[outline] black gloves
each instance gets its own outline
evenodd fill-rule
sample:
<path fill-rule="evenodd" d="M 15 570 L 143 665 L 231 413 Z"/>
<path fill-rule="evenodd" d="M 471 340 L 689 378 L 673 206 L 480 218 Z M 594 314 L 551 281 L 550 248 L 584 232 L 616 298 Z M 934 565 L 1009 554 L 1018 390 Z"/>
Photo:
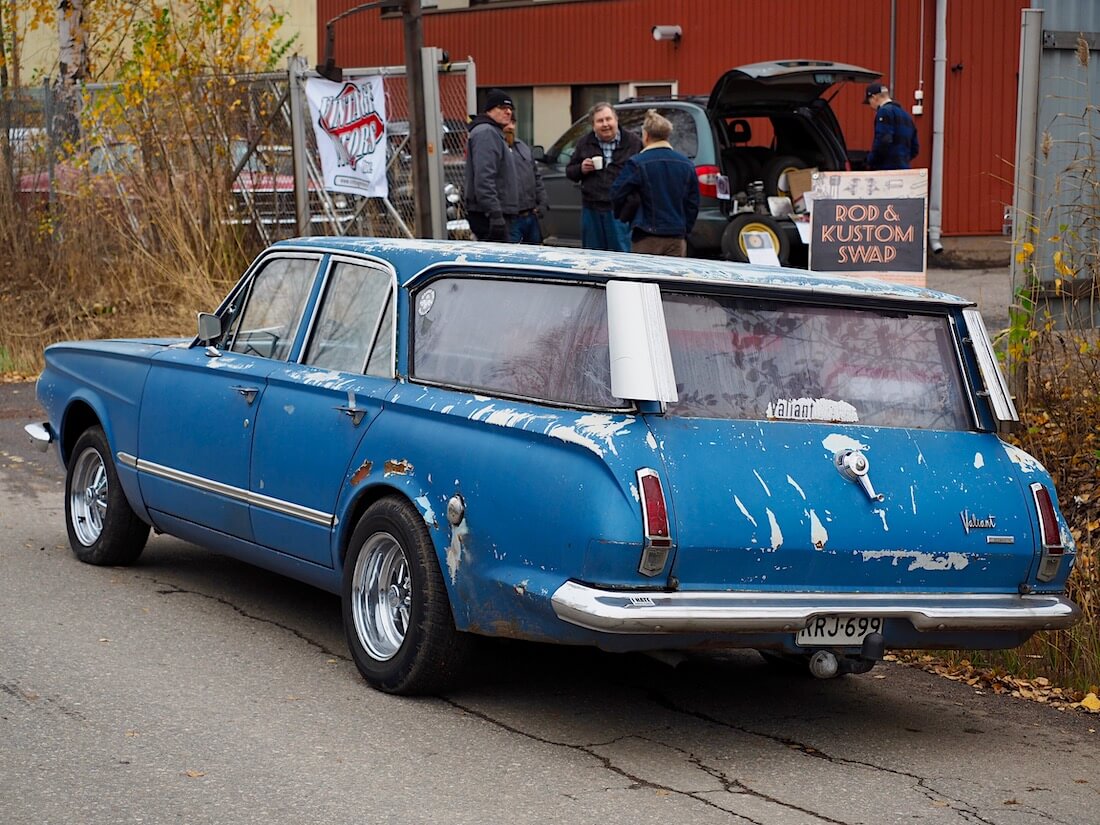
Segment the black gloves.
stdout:
<path fill-rule="evenodd" d="M 507 233 L 507 226 L 502 214 L 493 212 L 490 216 L 489 227 L 489 236 L 486 240 L 493 241 L 505 242 L 508 240 Z"/>

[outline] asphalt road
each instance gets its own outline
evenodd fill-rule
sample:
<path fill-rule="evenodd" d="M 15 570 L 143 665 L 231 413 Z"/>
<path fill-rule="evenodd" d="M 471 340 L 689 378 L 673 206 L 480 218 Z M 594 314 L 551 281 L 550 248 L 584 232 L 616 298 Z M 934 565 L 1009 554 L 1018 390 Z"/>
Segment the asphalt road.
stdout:
<path fill-rule="evenodd" d="M 372 692 L 359 677 L 344 647 L 336 598 L 163 536 L 153 538 L 138 565 L 126 569 L 80 565 L 66 548 L 61 475 L 53 455 L 33 452 L 20 428 L 38 417 L 30 385 L 0 385 L 0 821 L 3 825 L 159 823 L 658 823 L 758 823 L 762 825 L 932 823 L 1083 825 L 1099 821 L 1098 718 L 974 690 L 901 665 L 884 664 L 868 674 L 827 681 L 777 676 L 752 653 L 699 656 L 675 668 L 648 658 L 511 643 L 491 647 L 472 685 L 444 696 L 409 701 Z"/>

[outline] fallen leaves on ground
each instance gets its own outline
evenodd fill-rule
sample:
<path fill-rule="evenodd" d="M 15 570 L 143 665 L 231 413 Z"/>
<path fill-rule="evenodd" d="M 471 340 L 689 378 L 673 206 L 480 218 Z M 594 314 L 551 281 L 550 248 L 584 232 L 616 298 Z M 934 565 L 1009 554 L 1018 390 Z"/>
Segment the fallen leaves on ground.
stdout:
<path fill-rule="evenodd" d="M 964 683 L 979 692 L 988 691 L 997 695 L 1008 695 L 1048 705 L 1063 711 L 1069 709 L 1100 714 L 1100 699 L 1095 692 L 1082 693 L 1054 685 L 1045 677 L 1026 679 L 984 668 L 977 668 L 966 660 L 956 663 L 948 663 L 933 656 L 897 653 L 884 656 L 885 660 L 916 667 L 947 679 Z"/>

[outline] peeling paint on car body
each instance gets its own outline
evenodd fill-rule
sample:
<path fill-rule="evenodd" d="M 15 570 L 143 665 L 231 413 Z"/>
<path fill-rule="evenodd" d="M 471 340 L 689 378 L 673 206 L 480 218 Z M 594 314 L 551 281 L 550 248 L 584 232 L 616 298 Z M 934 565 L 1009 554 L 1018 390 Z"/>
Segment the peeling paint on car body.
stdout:
<path fill-rule="evenodd" d="M 210 348 L 219 343 L 81 342 L 51 346 L 38 396 L 58 429 L 70 404 L 86 405 L 104 425 L 127 500 L 141 519 L 218 550 L 340 593 L 347 550 L 360 520 L 378 500 L 399 501 L 430 544 L 457 630 L 627 650 L 758 645 L 798 653 L 793 626 L 716 630 L 711 618 L 742 597 L 746 604 L 782 606 L 785 598 L 858 599 L 867 595 L 914 603 L 951 594 L 1019 599 L 1021 583 L 1044 595 L 1062 591 L 1074 554 L 1069 526 L 1055 509 L 1068 560 L 1055 581 L 1037 586 L 1038 537 L 1029 484 L 1052 482 L 1037 460 L 1001 442 L 965 338 L 964 299 L 883 282 L 723 262 L 506 245 L 364 238 L 305 238 L 278 244 L 259 258 L 218 312 L 245 307 L 253 278 L 276 256 L 315 260 L 317 272 L 283 360 Z M 474 357 L 466 382 L 444 357 L 434 379 L 417 378 L 417 301 L 421 290 L 437 289 L 433 312 L 447 304 L 444 279 L 591 289 L 592 327 L 574 337 L 575 312 L 553 320 L 590 360 L 593 340 L 602 346 L 608 280 L 657 286 L 659 294 L 743 300 L 785 311 L 793 305 L 939 319 L 959 391 L 921 394 L 910 419 L 876 418 L 856 388 L 822 381 L 823 371 L 765 370 L 737 409 L 721 363 L 699 371 L 701 401 L 657 404 L 584 393 L 585 405 L 540 399 L 539 369 L 494 393 L 488 375 L 524 366 L 503 363 L 512 342 L 543 340 L 480 303 L 468 311 L 486 333 L 507 332 L 495 351 L 456 335 L 442 356 Z M 310 365 L 312 336 L 319 335 L 334 262 L 356 261 L 385 275 L 389 363 L 381 369 L 346 372 Z M 621 602 L 623 624 L 671 604 L 693 605 L 678 630 L 653 621 L 642 633 L 565 612 L 558 596 L 576 585 L 590 589 L 600 610 Z M 921 631 L 895 618 L 884 629 L 890 647 L 984 647 L 1016 644 L 1018 633 Z M 659 571 L 642 565 L 648 525 L 638 470 L 652 470 L 660 482 L 671 547 Z M 712 335 L 683 335 L 663 299 L 677 390 L 714 341 L 726 341 L 732 316 L 721 315 Z M 833 358 L 842 372 L 877 390 L 876 381 L 901 381 L 892 366 L 857 374 L 841 334 Z M 876 495 L 836 465 L 843 451 L 861 452 Z M 960 511 L 994 519 L 1004 543 L 986 543 L 988 531 L 964 529 Z M 188 407 L 211 431 L 180 430 L 174 406 Z M 961 415 L 937 417 L 938 407 L 962 393 Z M 603 381 L 604 365 L 585 360 L 585 381 Z"/>
<path fill-rule="evenodd" d="M 395 475 L 411 475 L 414 469 L 412 464 L 404 459 L 397 460 L 393 459 L 388 459 L 384 465 L 384 477 L 389 477 Z"/>
<path fill-rule="evenodd" d="M 964 570 L 969 564 L 969 560 L 965 554 L 954 552 L 942 553 L 920 552 L 897 550 L 862 551 L 861 555 L 865 561 L 888 559 L 894 567 L 902 561 L 911 560 L 907 570 L 941 571 Z"/>

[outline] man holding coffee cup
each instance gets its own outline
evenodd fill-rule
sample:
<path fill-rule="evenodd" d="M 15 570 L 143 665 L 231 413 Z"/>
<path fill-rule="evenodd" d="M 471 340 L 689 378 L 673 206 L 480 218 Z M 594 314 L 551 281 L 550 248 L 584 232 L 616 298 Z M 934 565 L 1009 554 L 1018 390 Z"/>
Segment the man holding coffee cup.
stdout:
<path fill-rule="evenodd" d="M 578 141 L 571 159 L 566 168 L 567 177 L 581 184 L 582 198 L 582 247 L 620 251 L 631 251 L 630 225 L 617 219 L 613 213 L 610 195 L 611 187 L 626 161 L 641 150 L 641 140 L 635 135 L 620 129 L 616 113 L 610 103 L 600 101 L 592 109 L 590 114 L 593 130 Z"/>

